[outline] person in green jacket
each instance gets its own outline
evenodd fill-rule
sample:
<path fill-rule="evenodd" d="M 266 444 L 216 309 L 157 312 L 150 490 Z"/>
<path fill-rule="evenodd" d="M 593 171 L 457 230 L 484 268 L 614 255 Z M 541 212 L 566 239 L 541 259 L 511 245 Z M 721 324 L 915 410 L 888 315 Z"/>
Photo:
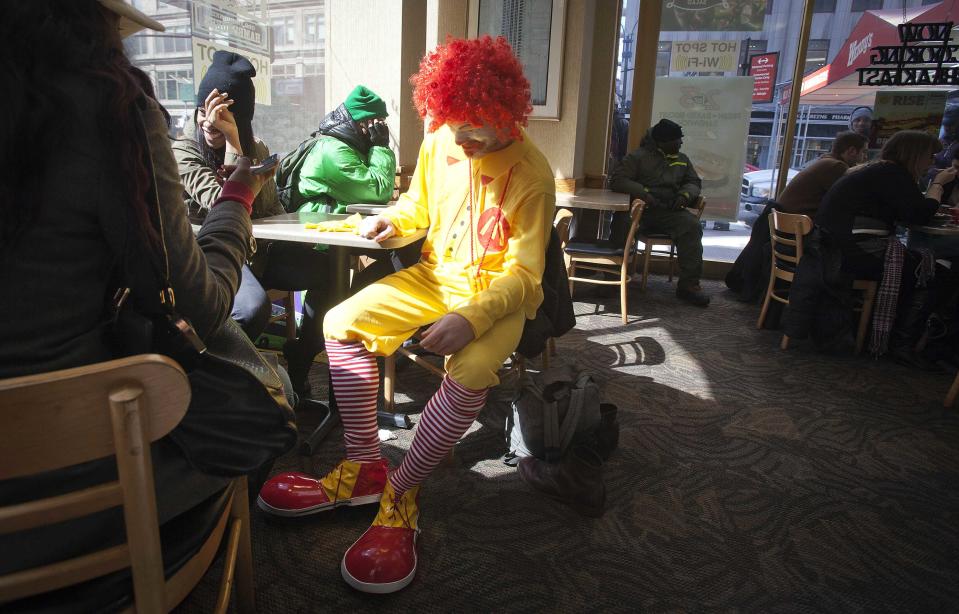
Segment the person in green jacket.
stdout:
<path fill-rule="evenodd" d="M 389 133 L 385 121 L 388 116 L 385 102 L 365 86 L 358 84 L 342 104 L 324 118 L 317 131 L 321 136 L 304 161 L 297 187 L 301 198 L 308 202 L 300 207 L 299 211 L 345 213 L 348 205 L 358 203 L 385 204 L 392 198 L 396 168 L 395 156 L 389 145 Z"/>
<path fill-rule="evenodd" d="M 297 185 L 299 200 L 305 202 L 298 210 L 302 212 L 346 213 L 348 204 L 387 204 L 392 197 L 396 171 L 396 159 L 388 144 L 390 136 L 385 120 L 388 116 L 385 102 L 375 93 L 363 85 L 356 85 L 345 101 L 323 119 L 317 132 L 320 136 L 304 160 Z M 418 241 L 399 250 L 390 250 L 388 257 L 379 250 L 369 253 L 376 261 L 354 277 L 352 289 L 356 291 L 382 277 L 416 263 L 419 259 L 422 241 Z"/>

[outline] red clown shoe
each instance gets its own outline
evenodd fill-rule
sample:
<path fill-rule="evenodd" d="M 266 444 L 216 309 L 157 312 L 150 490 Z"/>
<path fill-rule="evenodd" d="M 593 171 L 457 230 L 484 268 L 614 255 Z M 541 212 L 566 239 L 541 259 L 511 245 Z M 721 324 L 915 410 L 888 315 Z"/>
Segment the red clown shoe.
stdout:
<path fill-rule="evenodd" d="M 298 472 L 283 473 L 273 477 L 264 484 L 257 499 L 257 506 L 264 511 L 275 515 L 291 517 L 313 514 L 343 506 L 354 506 L 380 502 L 387 479 L 388 462 L 384 459 L 371 462 L 359 462 L 344 460 L 321 480 Z"/>
<path fill-rule="evenodd" d="M 391 484 L 387 482 L 377 515 L 370 528 L 346 551 L 341 564 L 341 572 L 344 579 L 350 586 L 362 592 L 383 594 L 399 591 L 411 582 L 416 572 L 417 562 L 416 548 L 418 512 L 416 501 L 419 485 L 397 497 Z"/>

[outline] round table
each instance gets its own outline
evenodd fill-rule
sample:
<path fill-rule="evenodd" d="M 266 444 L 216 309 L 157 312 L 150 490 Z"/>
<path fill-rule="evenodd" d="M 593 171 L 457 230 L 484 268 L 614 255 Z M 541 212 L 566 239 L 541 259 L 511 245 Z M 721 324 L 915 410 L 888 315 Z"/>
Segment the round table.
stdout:
<path fill-rule="evenodd" d="M 922 248 L 929 248 L 937 259 L 959 260 L 959 225 L 912 225 L 908 229 L 907 247 L 911 249 Z"/>

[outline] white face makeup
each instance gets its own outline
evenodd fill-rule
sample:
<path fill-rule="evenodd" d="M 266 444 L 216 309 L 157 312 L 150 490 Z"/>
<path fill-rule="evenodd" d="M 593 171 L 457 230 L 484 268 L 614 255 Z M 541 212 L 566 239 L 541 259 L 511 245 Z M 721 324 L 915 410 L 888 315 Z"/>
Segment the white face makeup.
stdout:
<path fill-rule="evenodd" d="M 467 157 L 474 158 L 480 158 L 489 153 L 506 147 L 509 143 L 499 140 L 494 129 L 487 126 L 478 127 L 466 122 L 460 123 L 450 123 L 449 125 L 454 134 L 456 144 L 462 148 Z"/>

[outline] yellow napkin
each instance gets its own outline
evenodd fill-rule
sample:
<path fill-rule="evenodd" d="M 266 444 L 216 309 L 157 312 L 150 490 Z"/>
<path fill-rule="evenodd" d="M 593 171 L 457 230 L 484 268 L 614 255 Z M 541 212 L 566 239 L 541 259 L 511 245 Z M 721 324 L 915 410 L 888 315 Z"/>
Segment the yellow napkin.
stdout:
<path fill-rule="evenodd" d="M 350 232 L 354 234 L 358 234 L 359 226 L 363 218 L 358 213 L 341 220 L 334 220 L 317 223 L 306 223 L 304 228 L 311 229 L 315 229 L 321 232 Z"/>

